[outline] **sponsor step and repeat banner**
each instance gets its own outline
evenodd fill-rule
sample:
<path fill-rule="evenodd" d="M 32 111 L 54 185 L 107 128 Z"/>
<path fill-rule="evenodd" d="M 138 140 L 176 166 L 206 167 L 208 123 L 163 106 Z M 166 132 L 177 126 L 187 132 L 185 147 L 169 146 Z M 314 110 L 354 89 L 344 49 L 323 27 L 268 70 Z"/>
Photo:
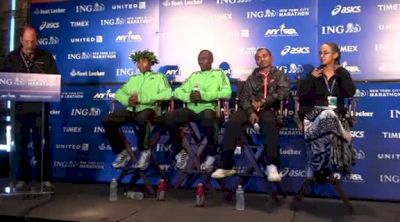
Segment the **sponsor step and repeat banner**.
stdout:
<path fill-rule="evenodd" d="M 357 151 L 357 163 L 351 176 L 342 180 L 350 196 L 359 198 L 400 200 L 400 152 L 398 148 L 400 141 L 400 102 L 400 83 L 396 82 L 400 72 L 399 50 L 400 26 L 397 22 L 400 18 L 400 0 L 351 1 L 339 1 L 329 2 L 313 0 L 299 0 L 294 2 L 289 0 L 176 0 L 142 1 L 135 0 L 95 1 L 90 0 L 31 4 L 31 23 L 39 30 L 39 46 L 53 53 L 62 76 L 63 85 L 60 103 L 53 103 L 50 113 L 53 178 L 60 181 L 92 181 L 105 182 L 118 175 L 118 171 L 112 169 L 111 164 L 115 157 L 105 136 L 101 121 L 111 110 L 111 102 L 117 89 L 138 71 L 128 57 L 133 51 L 148 49 L 154 51 L 161 61 L 154 69 L 166 74 L 171 81 L 182 82 L 193 72 L 198 70 L 197 57 L 200 50 L 209 48 L 214 54 L 214 67 L 222 69 L 233 80 L 245 80 L 255 66 L 254 57 L 257 47 L 268 47 L 272 51 L 274 64 L 284 71 L 293 83 L 292 96 L 296 93 L 296 80 L 303 77 L 319 64 L 319 45 L 324 42 L 335 42 L 339 44 L 342 52 L 341 64 L 350 71 L 354 80 L 359 80 L 357 94 L 357 123 L 352 133 Z M 289 110 L 289 119 L 281 131 L 281 172 L 285 189 L 290 192 L 297 192 L 304 178 L 305 152 L 301 133 L 293 122 L 293 103 Z M 164 169 L 171 169 L 170 147 L 163 139 L 153 151 L 160 160 Z M 257 191 L 267 191 L 265 183 L 255 177 L 246 188 Z M 123 129 L 134 147 L 136 140 L 132 126 L 127 125 Z M 330 187 L 316 186 L 314 192 L 320 195 L 333 195 Z M 385 82 L 371 82 L 371 80 L 384 80 Z M 250 129 L 249 134 L 258 134 Z"/>

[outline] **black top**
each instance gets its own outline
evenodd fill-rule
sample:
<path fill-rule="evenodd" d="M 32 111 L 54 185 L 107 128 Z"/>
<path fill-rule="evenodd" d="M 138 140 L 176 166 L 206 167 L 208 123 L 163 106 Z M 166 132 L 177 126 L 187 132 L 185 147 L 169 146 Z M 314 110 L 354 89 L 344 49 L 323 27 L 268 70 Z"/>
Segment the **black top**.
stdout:
<path fill-rule="evenodd" d="M 259 68 L 256 68 L 253 72 L 247 79 L 239 96 L 240 102 L 239 106 L 249 114 L 256 112 L 251 105 L 252 101 L 262 101 L 261 109 L 263 110 L 275 106 L 279 107 L 279 101 L 286 99 L 289 95 L 290 90 L 289 85 L 288 77 L 280 70 L 275 67 L 272 67 L 268 79 L 268 95 L 264 100 L 263 97 L 264 78 L 259 72 Z"/>
<path fill-rule="evenodd" d="M 19 48 L 9 53 L 0 66 L 0 72 L 8 72 L 31 73 L 40 73 L 57 74 L 59 73 L 54 59 L 51 53 L 45 51 L 40 49 L 38 49 L 35 51 L 33 59 L 30 60 L 24 56 L 20 48 Z"/>
<path fill-rule="evenodd" d="M 57 74 L 59 73 L 54 59 L 51 53 L 45 51 L 40 49 L 36 49 L 34 53 L 33 59 L 29 60 L 22 52 L 20 47 L 8 54 L 2 63 L 0 63 L 0 72 L 6 72 L 29 73 L 36 73 Z M 22 113 L 29 113 L 31 112 L 40 113 L 42 108 L 42 103 L 36 102 L 16 102 L 16 106 L 15 110 L 17 114 Z M 48 110 L 48 104 L 46 104 L 46 110 Z"/>
<path fill-rule="evenodd" d="M 298 92 L 299 101 L 300 105 L 299 110 L 299 115 L 302 117 L 307 113 L 311 111 L 314 106 L 328 106 L 327 97 L 331 95 L 326 84 L 325 78 L 323 75 L 317 78 L 310 73 L 305 80 L 302 81 L 299 87 Z M 346 111 L 344 106 L 344 102 L 345 98 L 352 97 L 355 93 L 355 86 L 352 80 L 349 72 L 343 67 L 340 67 L 335 70 L 334 76 L 329 79 L 328 83 L 330 89 L 334 83 L 331 96 L 337 97 L 337 103 L 338 109 L 340 113 L 345 113 Z"/>

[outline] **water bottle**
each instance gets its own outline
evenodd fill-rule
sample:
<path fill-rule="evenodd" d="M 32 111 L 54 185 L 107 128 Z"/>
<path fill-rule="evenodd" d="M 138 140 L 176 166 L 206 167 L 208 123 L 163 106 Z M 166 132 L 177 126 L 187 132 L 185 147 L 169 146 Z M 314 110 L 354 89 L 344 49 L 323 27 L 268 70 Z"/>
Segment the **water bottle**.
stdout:
<path fill-rule="evenodd" d="M 245 209 L 245 204 L 244 191 L 241 185 L 239 185 L 236 191 L 236 210 L 240 210 L 241 211 Z"/>
<path fill-rule="evenodd" d="M 157 200 L 159 201 L 163 201 L 165 200 L 167 185 L 165 180 L 164 179 L 160 179 L 160 180 L 157 191 Z"/>
<path fill-rule="evenodd" d="M 204 185 L 201 183 L 199 183 L 197 187 L 196 194 L 196 207 L 204 207 L 205 201 L 205 194 Z"/>
<path fill-rule="evenodd" d="M 141 200 L 145 197 L 144 196 L 143 192 L 131 191 L 129 191 L 125 193 L 125 196 L 129 199 L 137 200 Z"/>
<path fill-rule="evenodd" d="M 259 124 L 258 123 L 254 123 L 253 126 L 254 130 L 258 132 L 259 132 L 260 128 Z"/>
<path fill-rule="evenodd" d="M 118 191 L 118 184 L 116 180 L 116 179 L 113 178 L 110 184 L 110 191 L 109 200 L 113 202 L 113 201 L 117 201 L 118 197 L 117 193 Z"/>
<path fill-rule="evenodd" d="M 195 83 L 193 89 L 194 92 L 199 91 L 199 88 L 198 83 Z M 197 106 L 198 104 L 196 101 L 195 105 Z"/>

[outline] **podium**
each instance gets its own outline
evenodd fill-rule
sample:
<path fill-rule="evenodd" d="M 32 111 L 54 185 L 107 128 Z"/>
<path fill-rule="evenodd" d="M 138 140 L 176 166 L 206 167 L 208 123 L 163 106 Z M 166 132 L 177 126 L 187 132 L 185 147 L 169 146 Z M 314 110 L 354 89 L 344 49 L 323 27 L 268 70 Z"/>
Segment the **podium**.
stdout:
<path fill-rule="evenodd" d="M 40 178 L 40 191 L 22 192 L 16 192 L 13 186 L 7 187 L 2 191 L 1 196 L 30 195 L 53 194 L 53 191 L 43 191 L 43 152 L 45 145 L 48 141 L 46 141 L 45 134 L 45 123 L 46 114 L 45 105 L 46 102 L 60 102 L 61 82 L 61 75 L 57 74 L 27 73 L 0 72 L 0 100 L 9 101 L 11 104 L 10 121 L 11 119 L 11 143 L 9 145 L 10 178 L 10 182 L 14 180 L 13 175 L 13 153 L 15 152 L 14 139 L 14 135 L 20 132 L 15 132 L 15 102 L 37 102 L 41 103 L 41 124 L 40 129 L 41 133 L 40 148 L 41 161 Z"/>

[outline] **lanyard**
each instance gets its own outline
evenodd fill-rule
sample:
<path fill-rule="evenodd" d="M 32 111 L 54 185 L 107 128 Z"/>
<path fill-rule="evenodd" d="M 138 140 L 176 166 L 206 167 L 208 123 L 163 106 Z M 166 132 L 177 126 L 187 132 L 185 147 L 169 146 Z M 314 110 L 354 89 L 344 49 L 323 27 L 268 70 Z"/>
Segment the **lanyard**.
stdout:
<path fill-rule="evenodd" d="M 20 50 L 20 55 L 23 60 L 24 64 L 26 68 L 27 73 L 28 72 L 32 72 L 31 71 L 32 64 L 31 61 L 27 60 L 23 54 L 22 50 L 21 52 Z"/>
<path fill-rule="evenodd" d="M 336 83 L 336 77 L 333 81 L 331 86 L 330 88 L 329 83 L 326 77 L 324 76 L 323 76 L 325 83 L 327 89 L 329 93 L 329 96 L 332 96 L 333 89 Z"/>

